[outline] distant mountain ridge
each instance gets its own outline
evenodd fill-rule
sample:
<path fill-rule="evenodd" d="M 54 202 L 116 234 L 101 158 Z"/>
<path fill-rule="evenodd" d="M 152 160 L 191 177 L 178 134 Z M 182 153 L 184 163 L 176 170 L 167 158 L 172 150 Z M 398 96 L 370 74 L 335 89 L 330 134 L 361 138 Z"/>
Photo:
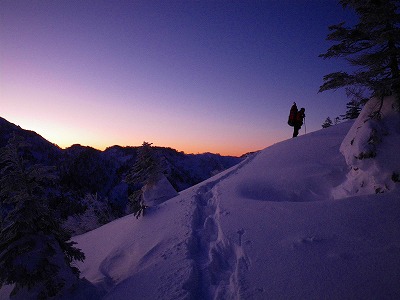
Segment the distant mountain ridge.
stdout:
<path fill-rule="evenodd" d="M 44 165 L 56 166 L 59 173 L 60 183 L 58 193 L 66 209 L 65 215 L 68 215 L 68 207 L 80 204 L 87 195 L 91 195 L 102 202 L 106 202 L 107 206 L 111 206 L 113 213 L 113 218 L 123 216 L 128 202 L 128 186 L 123 180 L 126 173 L 136 160 L 138 147 L 130 147 L 112 146 L 103 151 L 86 146 L 76 145 L 63 149 L 45 139 L 34 131 L 26 130 L 0 117 L 0 147 L 4 147 L 14 133 L 25 138 L 30 145 L 29 150 L 37 162 Z M 165 175 L 175 189 L 179 192 L 205 180 L 214 175 L 242 161 L 244 157 L 223 156 L 211 153 L 197 154 L 186 154 L 171 148 L 159 147 L 154 147 L 158 156 L 162 157 L 165 164 Z"/>

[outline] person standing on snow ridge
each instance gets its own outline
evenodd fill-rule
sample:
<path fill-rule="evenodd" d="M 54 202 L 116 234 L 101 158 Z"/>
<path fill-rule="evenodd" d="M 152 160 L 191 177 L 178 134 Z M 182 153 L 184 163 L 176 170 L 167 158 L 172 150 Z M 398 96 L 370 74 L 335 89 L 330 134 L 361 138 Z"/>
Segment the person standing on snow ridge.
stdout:
<path fill-rule="evenodd" d="M 298 136 L 299 132 L 300 129 L 303 124 L 303 121 L 305 117 L 305 108 L 301 108 L 297 113 L 295 118 L 293 128 L 294 126 L 293 138 Z"/>

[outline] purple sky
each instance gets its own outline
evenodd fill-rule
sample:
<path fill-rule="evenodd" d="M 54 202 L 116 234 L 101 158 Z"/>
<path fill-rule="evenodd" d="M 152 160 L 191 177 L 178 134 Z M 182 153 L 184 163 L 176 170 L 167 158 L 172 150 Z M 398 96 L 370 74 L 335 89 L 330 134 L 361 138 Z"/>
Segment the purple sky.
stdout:
<path fill-rule="evenodd" d="M 327 116 L 333 118 L 345 112 L 347 100 L 344 91 L 317 93 L 325 74 L 343 69 L 347 65 L 339 60 L 323 60 L 317 56 L 326 51 L 331 44 L 325 41 L 329 26 L 352 18 L 351 12 L 345 11 L 334 0 L 225 1 L 36 1 L 2 0 L 0 6 L 0 116 L 24 128 L 36 131 L 47 139 L 63 147 L 76 143 L 102 149 L 116 144 L 138 146 L 144 141 L 190 153 L 207 152 L 237 155 L 264 148 L 274 143 L 291 137 L 292 129 L 286 124 L 288 112 L 293 101 L 306 108 L 307 132 L 318 130 Z"/>

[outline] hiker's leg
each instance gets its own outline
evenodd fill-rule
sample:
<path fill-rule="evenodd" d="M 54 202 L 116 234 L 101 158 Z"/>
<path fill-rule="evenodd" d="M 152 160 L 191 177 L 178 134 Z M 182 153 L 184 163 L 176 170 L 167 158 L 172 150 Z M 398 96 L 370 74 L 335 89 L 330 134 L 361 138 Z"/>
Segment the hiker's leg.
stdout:
<path fill-rule="evenodd" d="M 301 129 L 299 127 L 295 125 L 294 128 L 293 137 L 297 137 L 299 133 L 299 129 Z"/>

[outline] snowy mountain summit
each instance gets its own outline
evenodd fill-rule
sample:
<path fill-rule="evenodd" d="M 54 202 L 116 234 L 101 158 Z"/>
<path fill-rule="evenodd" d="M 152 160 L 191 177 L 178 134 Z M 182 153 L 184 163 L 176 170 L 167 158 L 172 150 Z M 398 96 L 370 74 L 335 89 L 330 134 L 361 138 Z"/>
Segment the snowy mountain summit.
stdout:
<path fill-rule="evenodd" d="M 380 110 L 379 120 L 371 114 L 381 102 L 371 101 L 357 119 L 276 144 L 250 156 L 239 164 L 201 183 L 182 191 L 178 195 L 165 180 L 145 193 L 150 205 L 143 217 L 127 216 L 73 238 L 86 257 L 85 261 L 76 263 L 87 283 L 75 290 L 76 299 L 340 299 L 400 299 L 400 197 L 399 188 L 400 158 L 398 154 L 400 133 L 398 119 L 393 114 L 394 101 L 385 101 Z M 12 287 L 4 286 L 0 291 L 0 299 L 8 299 Z"/>
<path fill-rule="evenodd" d="M 368 192 L 345 194 L 339 200 L 337 189 L 345 184 L 348 192 L 352 170 L 340 150 L 346 154 L 342 142 L 348 132 L 352 133 L 358 125 L 357 121 L 344 123 L 303 136 L 276 144 L 248 158 L 239 164 L 187 190 L 167 201 L 150 208 L 144 217 L 137 219 L 131 215 L 74 238 L 86 256 L 86 261 L 78 264 L 83 276 L 101 290 L 105 299 L 344 299 L 400 299 L 400 202 L 399 183 L 395 181 L 382 194 L 372 189 Z M 382 141 L 379 153 L 392 153 L 396 144 Z M 400 156 L 379 157 L 381 163 L 399 165 Z M 365 179 L 370 169 L 359 166 Z"/>

